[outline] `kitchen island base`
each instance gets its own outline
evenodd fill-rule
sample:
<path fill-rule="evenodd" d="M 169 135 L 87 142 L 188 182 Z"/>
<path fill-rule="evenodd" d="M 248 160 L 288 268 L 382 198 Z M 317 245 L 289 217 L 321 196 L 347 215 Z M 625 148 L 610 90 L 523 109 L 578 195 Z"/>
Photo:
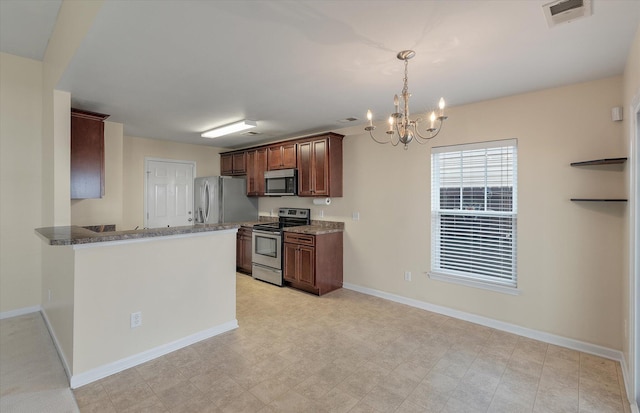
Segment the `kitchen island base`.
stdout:
<path fill-rule="evenodd" d="M 71 245 L 44 245 L 43 250 L 43 313 L 53 337 L 70 380 L 71 387 L 76 388 L 191 344 L 237 327 L 236 314 L 236 277 L 235 266 L 236 228 L 222 228 L 215 231 Z M 133 313 L 140 313 L 141 324 L 136 327 L 130 322 Z"/>

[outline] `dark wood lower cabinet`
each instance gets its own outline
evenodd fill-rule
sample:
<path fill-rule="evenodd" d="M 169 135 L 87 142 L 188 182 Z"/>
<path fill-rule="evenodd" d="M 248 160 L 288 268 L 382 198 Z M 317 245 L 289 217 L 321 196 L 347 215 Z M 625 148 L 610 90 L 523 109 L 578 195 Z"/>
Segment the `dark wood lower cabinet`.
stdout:
<path fill-rule="evenodd" d="M 251 275 L 252 273 L 252 229 L 244 227 L 239 227 L 237 235 L 237 252 L 236 261 L 237 271 L 240 272 Z"/>
<path fill-rule="evenodd" d="M 284 240 L 283 256 L 284 262 L 283 277 L 286 284 L 292 287 L 306 291 L 314 294 L 321 295 L 342 287 L 343 277 L 343 236 L 342 232 L 314 235 L 284 232 Z"/>

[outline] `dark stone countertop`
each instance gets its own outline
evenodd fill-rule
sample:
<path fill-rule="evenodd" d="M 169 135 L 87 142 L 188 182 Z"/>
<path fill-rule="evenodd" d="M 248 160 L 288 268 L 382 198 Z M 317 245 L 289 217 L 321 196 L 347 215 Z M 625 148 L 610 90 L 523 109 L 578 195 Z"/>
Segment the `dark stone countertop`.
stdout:
<path fill-rule="evenodd" d="M 238 223 L 226 223 L 222 224 L 198 224 L 191 226 L 169 227 L 121 231 L 103 232 L 95 232 L 79 226 L 64 226 L 39 228 L 34 231 L 49 245 L 59 246 L 96 243 L 117 241 L 139 239 L 208 232 L 232 229 L 236 229 L 242 226 Z"/>
<path fill-rule="evenodd" d="M 267 223 L 270 222 L 278 222 L 278 217 L 259 216 L 257 221 L 240 222 L 239 225 L 243 227 L 252 228 L 253 228 L 254 225 Z"/>
<path fill-rule="evenodd" d="M 288 227 L 284 229 L 285 232 L 300 233 L 305 234 L 318 235 L 339 232 L 344 232 L 344 222 L 326 221 L 312 220 L 310 225 L 292 227 Z M 240 223 L 241 226 L 249 228 L 253 228 L 254 225 L 269 222 L 277 222 L 278 218 L 274 217 L 260 216 L 259 221 L 245 222 Z"/>
<path fill-rule="evenodd" d="M 319 235 L 338 232 L 344 232 L 344 222 L 320 221 L 312 220 L 311 225 L 304 226 L 290 227 L 284 229 L 285 232 L 297 233 L 315 235 Z"/>

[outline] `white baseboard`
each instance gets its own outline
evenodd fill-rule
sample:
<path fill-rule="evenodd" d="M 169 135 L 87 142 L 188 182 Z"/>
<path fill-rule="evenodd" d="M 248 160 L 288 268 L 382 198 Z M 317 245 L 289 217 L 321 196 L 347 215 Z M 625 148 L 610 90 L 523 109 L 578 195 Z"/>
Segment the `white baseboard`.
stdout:
<path fill-rule="evenodd" d="M 198 342 L 237 328 L 239 323 L 234 318 L 234 320 L 194 334 L 172 342 L 151 349 L 137 354 L 90 370 L 70 377 L 70 387 L 74 389 L 106 377 L 124 370 L 141 364 Z"/>
<path fill-rule="evenodd" d="M 626 393 L 630 407 L 631 413 L 640 413 L 637 403 L 633 399 L 633 389 L 631 388 L 631 384 L 630 380 L 628 376 L 628 366 L 625 358 L 624 357 L 620 360 L 622 375 L 623 373 L 623 380 L 625 388 Z"/>
<path fill-rule="evenodd" d="M 28 307 L 23 308 L 9 311 L 1 312 L 0 315 L 0 320 L 13 317 L 29 314 L 37 312 L 40 312 L 42 309 L 40 305 Z"/>
<path fill-rule="evenodd" d="M 531 329 L 485 317 L 476 315 L 453 309 L 377 290 L 348 283 L 343 283 L 344 288 L 385 299 L 414 307 L 481 325 L 556 345 L 599 356 L 605 358 L 621 362 L 623 361 L 623 353 L 620 351 L 540 331 Z"/>
<path fill-rule="evenodd" d="M 71 370 L 68 362 L 63 352 L 60 344 L 48 317 L 45 310 L 41 309 L 40 311 L 53 342 L 57 352 L 59 356 L 68 379 L 70 380 L 71 376 Z"/>

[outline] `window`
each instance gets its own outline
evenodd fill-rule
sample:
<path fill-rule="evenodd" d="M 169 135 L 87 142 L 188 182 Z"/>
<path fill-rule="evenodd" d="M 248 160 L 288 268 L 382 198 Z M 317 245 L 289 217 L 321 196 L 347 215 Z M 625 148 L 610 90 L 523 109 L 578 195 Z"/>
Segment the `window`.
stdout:
<path fill-rule="evenodd" d="M 517 286 L 516 269 L 517 174 L 517 143 L 515 139 L 480 143 L 432 148 L 432 217 L 431 278 L 446 280 L 514 293 Z"/>

